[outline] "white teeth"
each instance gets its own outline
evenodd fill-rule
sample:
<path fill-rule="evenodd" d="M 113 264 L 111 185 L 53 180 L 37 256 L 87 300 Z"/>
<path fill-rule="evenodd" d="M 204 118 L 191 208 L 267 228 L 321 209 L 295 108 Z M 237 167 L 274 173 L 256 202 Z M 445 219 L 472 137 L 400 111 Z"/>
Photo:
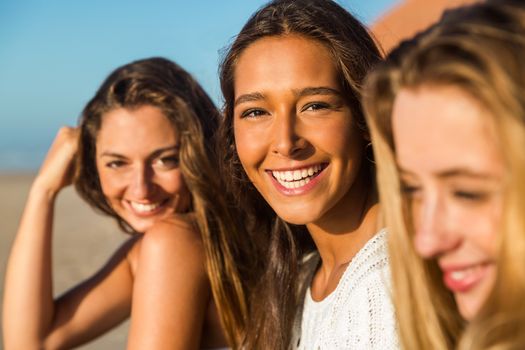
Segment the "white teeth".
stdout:
<path fill-rule="evenodd" d="M 299 170 L 289 171 L 272 171 L 273 176 L 280 184 L 286 188 L 290 189 L 302 187 L 311 181 L 313 175 L 317 174 L 321 169 L 321 165 L 315 165 L 308 168 L 304 168 Z"/>
<path fill-rule="evenodd" d="M 160 206 L 160 203 L 143 204 L 143 203 L 132 202 L 130 201 L 132 208 L 138 212 L 143 213 L 150 212 L 154 210 Z"/>
<path fill-rule="evenodd" d="M 466 276 L 466 272 L 464 271 L 455 271 L 450 273 L 450 277 L 454 280 L 461 280 Z"/>
<path fill-rule="evenodd" d="M 481 267 L 480 265 L 476 265 L 471 267 L 460 270 L 451 271 L 450 274 L 450 278 L 457 281 L 462 280 L 472 275 L 472 274 L 478 272 Z"/>

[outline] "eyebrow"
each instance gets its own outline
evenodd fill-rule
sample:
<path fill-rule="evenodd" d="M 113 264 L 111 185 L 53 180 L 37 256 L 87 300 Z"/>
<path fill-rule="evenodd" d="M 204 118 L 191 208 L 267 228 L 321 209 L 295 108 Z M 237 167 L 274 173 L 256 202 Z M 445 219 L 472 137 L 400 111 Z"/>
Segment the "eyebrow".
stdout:
<path fill-rule="evenodd" d="M 152 158 L 158 157 L 160 155 L 166 152 L 172 151 L 176 151 L 180 150 L 178 145 L 173 145 L 175 146 L 169 146 L 161 148 L 158 149 L 152 152 L 149 157 Z M 100 157 L 112 157 L 122 159 L 126 159 L 127 157 L 121 154 L 114 152 L 109 151 L 105 151 L 100 154 Z"/>
<path fill-rule="evenodd" d="M 334 95 L 339 96 L 339 97 L 343 95 L 337 90 L 329 87 L 325 87 L 321 86 L 323 87 L 309 87 L 293 92 L 295 93 L 297 97 L 311 96 L 316 95 Z"/>
<path fill-rule="evenodd" d="M 343 95 L 339 91 L 333 88 L 321 86 L 322 87 L 308 87 L 303 89 L 297 90 L 293 90 L 295 97 L 301 97 L 319 95 L 334 95 L 340 97 Z M 254 93 L 249 93 L 241 95 L 236 99 L 234 103 L 234 107 L 242 103 L 249 102 L 264 100 L 265 98 L 264 94 L 257 92 L 252 92 Z"/>
<path fill-rule="evenodd" d="M 234 105 L 235 106 L 239 105 L 239 104 L 248 102 L 264 100 L 264 96 L 263 94 L 258 92 L 256 92 L 252 93 L 244 94 L 240 96 L 235 100 Z"/>
<path fill-rule="evenodd" d="M 498 178 L 494 175 L 489 173 L 482 173 L 466 168 L 454 168 L 436 173 L 437 177 L 444 179 L 448 179 L 458 177 L 467 177 L 479 179 L 487 179 L 492 180 Z M 398 167 L 398 171 L 402 174 L 409 175 L 414 175 L 413 173 L 401 167 Z"/>

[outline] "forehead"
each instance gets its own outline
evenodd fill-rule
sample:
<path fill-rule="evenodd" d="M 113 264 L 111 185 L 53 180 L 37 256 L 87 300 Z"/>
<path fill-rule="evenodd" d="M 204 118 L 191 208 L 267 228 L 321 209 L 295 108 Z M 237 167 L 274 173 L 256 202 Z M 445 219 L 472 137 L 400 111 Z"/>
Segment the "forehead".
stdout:
<path fill-rule="evenodd" d="M 491 171 L 500 168 L 503 162 L 499 141 L 493 116 L 473 97 L 461 89 L 451 86 L 425 86 L 415 89 L 402 89 L 397 96 L 394 105 L 392 116 L 392 123 L 397 160 L 404 169 L 438 172 L 456 169 L 466 168 L 476 171 Z"/>
<path fill-rule="evenodd" d="M 170 121 L 160 109 L 153 106 L 146 105 L 131 109 L 127 108 L 117 108 L 110 111 L 105 114 L 102 119 L 102 124 L 97 136 L 97 144 L 123 144 L 129 147 L 140 147 L 143 142 L 154 140 L 159 140 L 174 141 L 177 137 L 177 131 Z"/>
<path fill-rule="evenodd" d="M 234 86 L 236 94 L 279 87 L 284 88 L 295 88 L 303 86 L 310 86 L 325 85 L 338 86 L 338 72 L 330 52 L 324 45 L 317 41 L 297 35 L 285 35 L 261 38 L 250 45 L 244 50 L 237 61 L 234 71 Z"/>

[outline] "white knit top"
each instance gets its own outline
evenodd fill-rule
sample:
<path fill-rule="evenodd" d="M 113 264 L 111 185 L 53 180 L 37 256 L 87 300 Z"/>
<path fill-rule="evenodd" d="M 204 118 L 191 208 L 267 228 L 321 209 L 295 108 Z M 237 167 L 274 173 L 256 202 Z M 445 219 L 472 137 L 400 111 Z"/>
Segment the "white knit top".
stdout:
<path fill-rule="evenodd" d="M 298 349 L 332 350 L 339 349 L 371 349 L 384 350 L 400 348 L 396 330 L 394 310 L 391 300 L 390 285 L 391 286 L 386 237 L 386 230 L 381 230 L 357 253 L 346 269 L 335 290 L 322 301 L 317 302 L 312 299 L 310 288 L 307 289 L 302 314 L 300 330 L 295 335 L 294 343 Z"/>

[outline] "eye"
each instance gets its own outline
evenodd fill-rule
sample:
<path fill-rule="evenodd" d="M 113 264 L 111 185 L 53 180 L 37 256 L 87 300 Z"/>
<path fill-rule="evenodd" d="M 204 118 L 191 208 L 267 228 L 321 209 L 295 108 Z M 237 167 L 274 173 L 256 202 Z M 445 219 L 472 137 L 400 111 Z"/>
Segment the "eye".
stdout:
<path fill-rule="evenodd" d="M 106 163 L 106 167 L 113 169 L 117 169 L 122 167 L 126 165 L 126 162 L 122 160 L 114 160 Z"/>
<path fill-rule="evenodd" d="M 267 112 L 261 109 L 257 109 L 253 108 L 255 109 L 249 109 L 247 110 L 241 114 L 241 118 L 257 118 L 267 114 Z"/>
<path fill-rule="evenodd" d="M 418 186 L 407 183 L 402 182 L 400 185 L 400 189 L 403 194 L 408 197 L 414 197 L 420 190 L 420 188 Z"/>
<path fill-rule="evenodd" d="M 169 169 L 177 167 L 179 164 L 179 159 L 177 155 L 169 155 L 171 156 L 166 156 L 158 158 L 155 162 L 155 164 L 161 166 L 161 167 Z"/>
<path fill-rule="evenodd" d="M 457 190 L 453 192 L 454 196 L 459 199 L 472 202 L 480 202 L 484 200 L 488 197 L 488 193 L 480 191 L 467 191 Z"/>
<path fill-rule="evenodd" d="M 327 109 L 330 107 L 329 104 L 325 103 L 318 102 L 314 102 L 314 103 L 307 104 L 302 110 L 303 111 L 315 111 L 320 110 Z"/>

